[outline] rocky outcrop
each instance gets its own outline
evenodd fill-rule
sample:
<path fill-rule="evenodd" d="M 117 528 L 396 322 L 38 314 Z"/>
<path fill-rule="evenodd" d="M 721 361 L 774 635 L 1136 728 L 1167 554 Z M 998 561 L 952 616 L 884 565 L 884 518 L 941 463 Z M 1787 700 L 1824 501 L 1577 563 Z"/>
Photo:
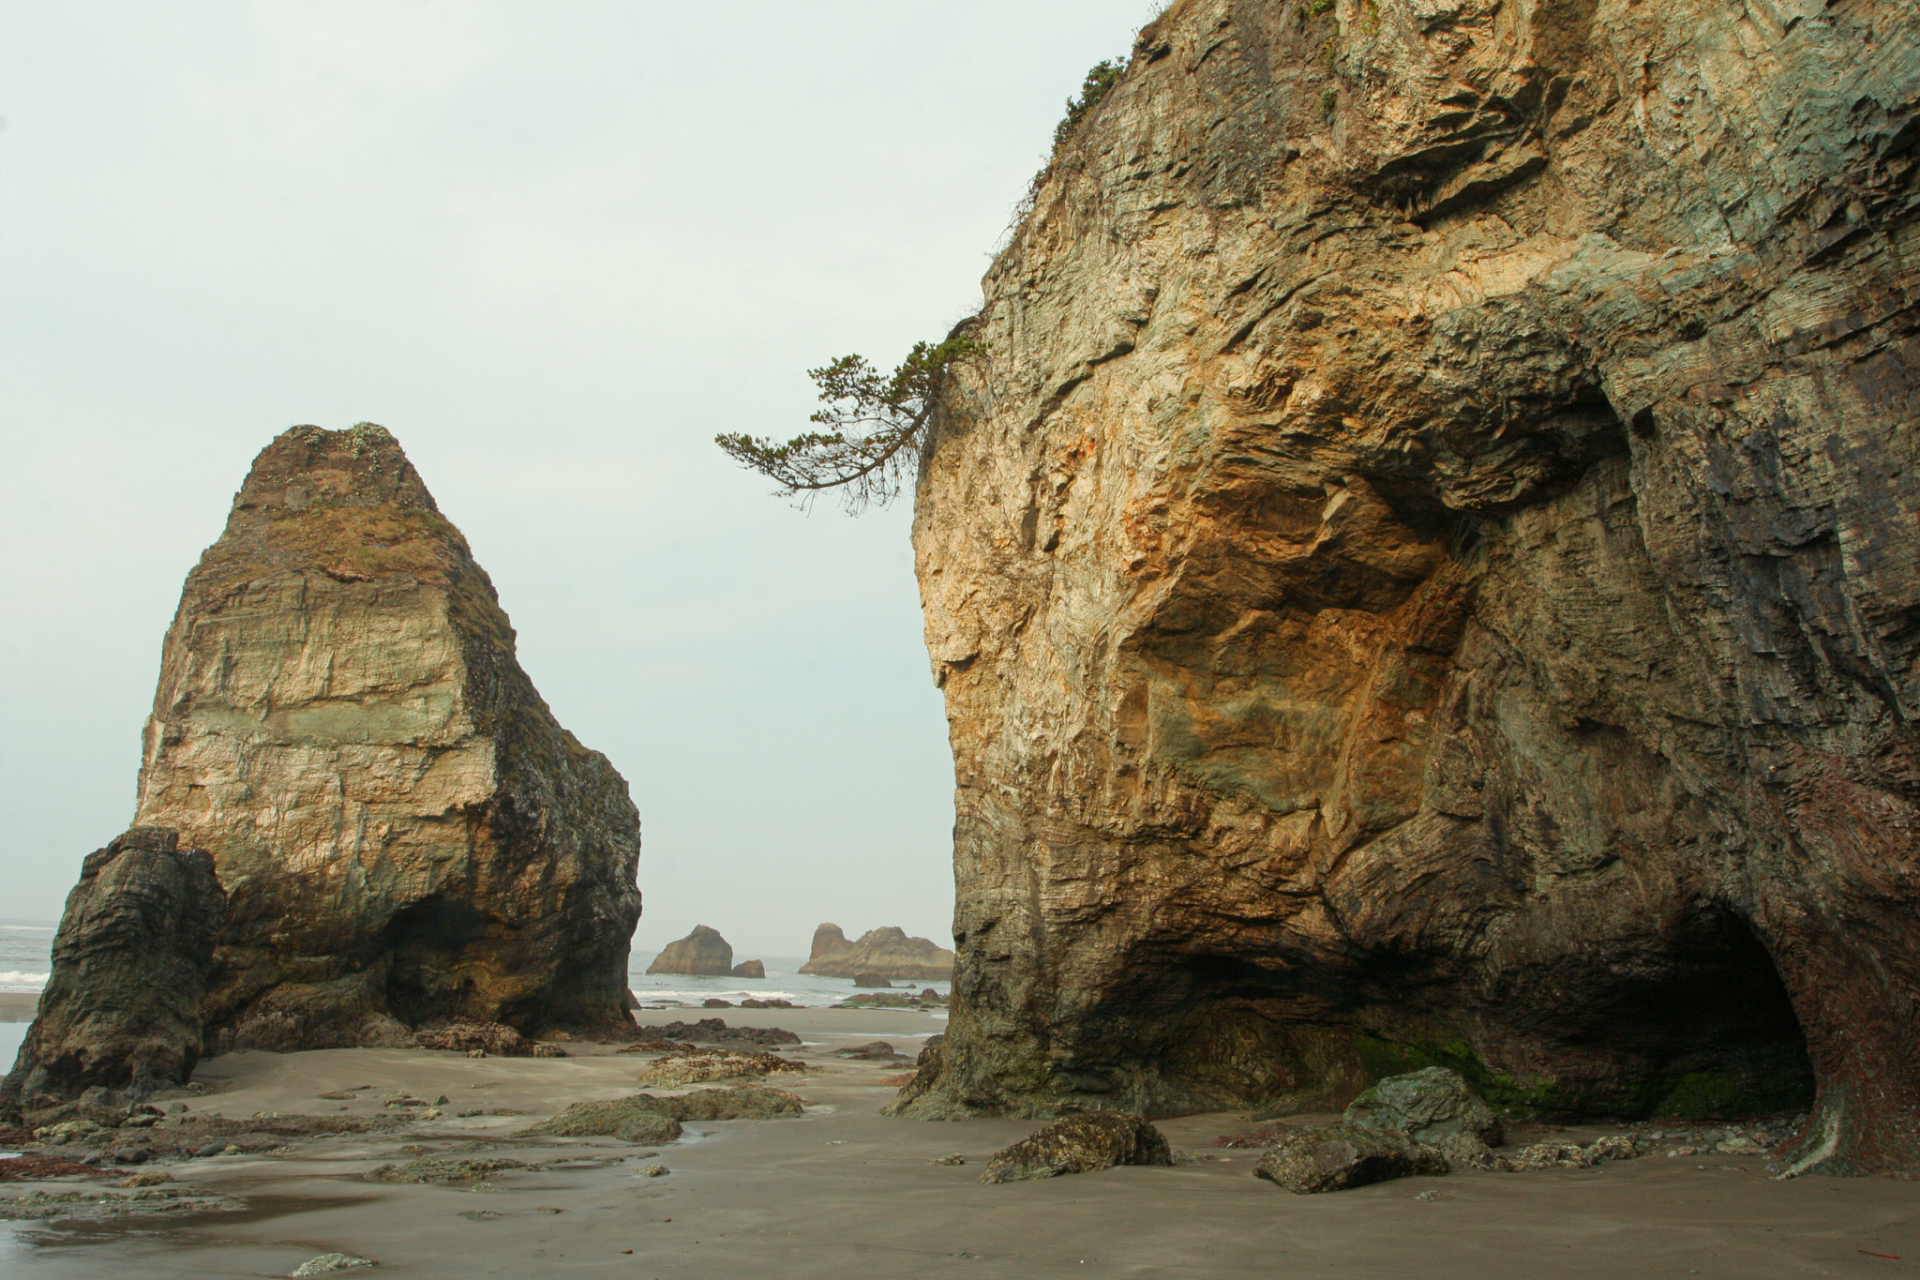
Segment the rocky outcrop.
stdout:
<path fill-rule="evenodd" d="M 179 847 L 177 831 L 138 826 L 84 859 L 79 882 L 69 895 L 53 945 L 51 974 L 13 1069 L 0 1088 L 0 1108 L 19 1105 L 32 1109 L 75 1099 L 90 1089 L 107 1089 L 137 1101 L 160 1087 L 186 1085 L 203 1050 L 202 1002 L 227 902 L 208 853 Z"/>
<path fill-rule="evenodd" d="M 1757 1110 L 1819 1096 L 1789 1170 L 1914 1169 L 1920 1151 L 1920 312 L 1920 10 L 1886 1 L 1406 0 L 1181 0 L 1142 33 L 1126 73 L 1059 152 L 985 282 L 981 359 L 951 380 L 917 488 L 915 543 L 931 658 L 946 697 L 957 775 L 956 1007 L 939 1074 L 908 1107 L 919 1115 L 1126 1106 L 1156 1113 L 1350 1099 L 1370 1078 L 1431 1064 L 1456 1067 L 1495 1104 L 1571 1115 Z"/>
<path fill-rule="evenodd" d="M 718 976 L 731 976 L 733 967 L 732 949 L 721 934 L 706 925 L 697 925 L 687 936 L 667 944 L 648 967 L 647 973 Z"/>
<path fill-rule="evenodd" d="M 733 966 L 730 971 L 730 976 L 753 979 L 764 979 L 766 974 L 763 962 L 756 960 L 749 960 Z"/>
<path fill-rule="evenodd" d="M 837 924 L 826 923 L 819 925 L 813 937 L 810 958 L 799 972 L 833 977 L 886 980 L 901 979 L 919 981 L 950 979 L 955 955 L 923 937 L 908 937 L 901 928 L 889 926 L 869 931 L 851 942 Z"/>
<path fill-rule="evenodd" d="M 559 726 L 515 660 L 514 634 L 490 583 L 391 435 L 368 423 L 343 432 L 293 427 L 258 455 L 220 536 L 188 577 L 167 642 L 139 780 L 139 822 L 178 829 L 183 843 L 210 851 L 230 902 L 205 1005 L 209 1051 L 248 1047 L 280 1050 L 404 1042 L 409 1028 L 431 1021 L 505 1022 L 518 1030 L 632 1028 L 625 1008 L 627 943 L 637 914 L 638 819 L 621 776 Z"/>

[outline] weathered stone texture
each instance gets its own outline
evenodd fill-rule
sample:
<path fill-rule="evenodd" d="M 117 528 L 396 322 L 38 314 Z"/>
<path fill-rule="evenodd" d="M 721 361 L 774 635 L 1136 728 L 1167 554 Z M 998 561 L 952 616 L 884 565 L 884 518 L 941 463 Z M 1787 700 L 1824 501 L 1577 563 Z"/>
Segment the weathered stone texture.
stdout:
<path fill-rule="evenodd" d="M 211 851 L 231 903 L 206 1007 L 210 1051 L 250 1047 L 284 1050 L 404 1041 L 410 1026 L 446 1019 L 506 1023 L 521 1031 L 632 1025 L 625 1008 L 627 943 L 638 914 L 638 820 L 623 779 L 559 726 L 515 660 L 513 633 L 491 585 L 390 434 L 368 423 L 340 433 L 296 426 L 258 455 L 221 536 L 189 576 L 164 650 L 161 677 L 144 744 L 137 821 L 177 828 L 185 842 Z"/>
<path fill-rule="evenodd" d="M 202 1002 L 226 903 L 210 855 L 199 849 L 180 849 L 176 831 L 138 826 L 84 859 L 79 882 L 69 894 L 52 949 L 52 972 L 13 1069 L 0 1088 L 0 1107 L 20 1104 L 30 1108 L 76 1099 L 90 1089 L 103 1088 L 137 1100 L 156 1089 L 186 1084 L 203 1051 Z"/>
<path fill-rule="evenodd" d="M 1426 1064 L 1458 1065 L 1494 1102 L 1575 1113 L 1759 1107 L 1820 1091 L 1796 1165 L 1855 1171 L 1920 1165 L 1920 349 L 1914 300 L 1920 293 L 1920 9 L 1891 1 L 1339 0 L 1322 14 L 1297 1 L 1183 0 L 1142 33 L 1128 72 L 1058 156 L 985 283 L 984 362 L 954 384 L 918 489 L 915 538 L 930 652 L 947 700 L 957 770 L 958 998 L 938 1072 L 907 1107 L 917 1115 L 1126 1105 L 1154 1113 L 1350 1096 L 1371 1077 Z"/>

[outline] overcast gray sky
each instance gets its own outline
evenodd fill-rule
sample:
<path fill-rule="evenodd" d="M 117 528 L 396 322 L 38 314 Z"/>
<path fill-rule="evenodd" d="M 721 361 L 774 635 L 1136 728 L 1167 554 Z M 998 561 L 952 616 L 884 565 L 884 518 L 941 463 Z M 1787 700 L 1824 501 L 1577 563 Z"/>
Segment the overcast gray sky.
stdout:
<path fill-rule="evenodd" d="M 804 370 L 850 350 L 890 361 L 975 308 L 980 275 L 1071 94 L 1092 62 L 1124 53 L 1151 0 L 617 0 L 197 2 L 4 0 L 0 24 L 0 916 L 54 917 L 84 855 L 126 827 L 162 638 L 186 571 L 215 536 L 253 454 L 287 425 L 379 422 L 394 432 L 494 580 L 520 635 L 520 659 L 561 720 L 625 774 L 644 819 L 642 948 L 709 923 L 747 953 L 802 954 L 817 921 L 948 936 L 952 765 L 922 645 L 904 507 L 851 520 L 829 505 L 800 514 L 711 446 L 716 431 L 792 434 L 814 406 Z"/>

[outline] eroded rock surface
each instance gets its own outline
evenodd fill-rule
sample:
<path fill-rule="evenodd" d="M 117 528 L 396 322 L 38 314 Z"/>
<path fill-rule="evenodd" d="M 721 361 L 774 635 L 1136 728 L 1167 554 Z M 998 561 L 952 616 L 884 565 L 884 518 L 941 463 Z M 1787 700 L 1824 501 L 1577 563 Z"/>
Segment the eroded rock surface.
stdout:
<path fill-rule="evenodd" d="M 985 282 L 981 363 L 955 378 L 918 486 L 915 540 L 931 658 L 946 695 L 957 774 L 958 965 L 953 1023 L 936 1071 L 902 1105 L 918 1116 L 1122 1105 L 1155 1113 L 1349 1099 L 1372 1078 L 1425 1065 L 1456 1066 L 1496 1104 L 1573 1115 L 1759 1111 L 1819 1095 L 1792 1169 L 1912 1169 L 1920 1159 L 1920 612 L 1919 9 L 1887 0 L 1284 3 L 1182 0 L 1143 32 L 1125 75 L 1058 155 Z"/>
<path fill-rule="evenodd" d="M 1282 1136 L 1266 1148 L 1256 1167 L 1255 1174 L 1297 1194 L 1321 1194 L 1409 1176 L 1440 1176 L 1449 1173 L 1448 1160 L 1436 1149 L 1414 1141 L 1401 1132 L 1344 1125 L 1328 1129 L 1303 1128 Z"/>
<path fill-rule="evenodd" d="M 733 967 L 732 947 L 717 930 L 698 924 L 687 936 L 667 944 L 649 966 L 646 973 L 721 976 L 731 975 Z"/>
<path fill-rule="evenodd" d="M 501 1022 L 520 1030 L 633 1028 L 625 1009 L 627 944 L 638 913 L 638 819 L 621 776 L 557 724 L 515 659 L 514 634 L 489 581 L 389 433 L 368 423 L 343 432 L 296 426 L 258 455 L 220 536 L 189 576 L 167 642 L 140 775 L 138 822 L 178 829 L 182 843 L 210 851 L 230 900 L 205 1006 L 209 1052 L 248 1047 L 283 1050 L 407 1042 L 409 1028 L 431 1021 Z"/>
<path fill-rule="evenodd" d="M 810 958 L 800 971 L 804 973 L 846 978 L 901 979 L 917 981 L 945 980 L 951 977 L 955 954 L 925 938 L 908 936 L 898 927 L 890 926 L 868 931 L 857 940 L 849 941 L 838 925 L 824 922 L 817 928 L 812 941 Z"/>
<path fill-rule="evenodd" d="M 984 1183 L 1002 1183 L 1096 1171 L 1120 1165 L 1170 1166 L 1173 1162 L 1170 1146 L 1158 1129 L 1137 1115 L 1112 1111 L 1095 1111 L 1063 1118 L 991 1156 L 979 1180 Z"/>
<path fill-rule="evenodd" d="M 186 1085 L 203 1051 L 202 1003 L 227 902 L 210 857 L 204 850 L 180 848 L 177 831 L 138 826 L 84 859 L 79 883 L 69 894 L 53 945 L 51 974 L 13 1069 L 0 1086 L 0 1108 L 41 1108 L 103 1090 L 113 1092 L 122 1110 L 128 1096 L 136 1100 L 158 1088 Z"/>

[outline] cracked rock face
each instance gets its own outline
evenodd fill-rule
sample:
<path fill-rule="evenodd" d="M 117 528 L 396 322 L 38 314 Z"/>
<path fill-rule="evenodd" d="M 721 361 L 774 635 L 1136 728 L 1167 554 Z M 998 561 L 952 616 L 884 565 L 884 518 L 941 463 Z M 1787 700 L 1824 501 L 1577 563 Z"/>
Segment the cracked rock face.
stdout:
<path fill-rule="evenodd" d="M 202 1053 L 202 1002 L 226 901 L 207 852 L 180 848 L 176 831 L 137 826 L 85 859 L 79 882 L 69 894 L 52 950 L 52 973 L 14 1068 L 0 1088 L 0 1108 L 16 1103 L 30 1109 L 79 1097 L 91 1089 L 111 1090 L 140 1100 L 156 1089 L 187 1084 Z"/>
<path fill-rule="evenodd" d="M 515 660 L 513 632 L 490 583 L 390 433 L 368 423 L 344 432 L 293 427 L 258 455 L 221 535 L 189 576 L 165 646 L 155 707 L 145 733 L 138 822 L 178 829 L 182 842 L 211 852 L 230 904 L 205 1003 L 209 1052 L 250 1047 L 281 1051 L 405 1041 L 408 1028 L 435 1021 L 503 1022 L 523 1032 L 624 1027 L 628 941 L 638 915 L 638 819 L 622 777 L 557 723 Z"/>
<path fill-rule="evenodd" d="M 1913 1169 L 1920 1144 L 1920 349 L 1912 300 L 1920 290 L 1920 11 L 1898 3 L 1396 0 L 1331 5 L 1183 0 L 1143 32 L 1127 73 L 1058 155 L 989 276 L 977 332 L 990 354 L 952 386 L 918 488 L 915 541 L 930 652 L 947 700 L 958 780 L 956 1008 L 937 1072 L 897 1106 L 919 1115 L 1127 1107 L 1158 1113 L 1350 1098 L 1370 1079 L 1432 1064 L 1457 1068 L 1494 1103 L 1568 1114 L 1726 1113 L 1819 1098 L 1794 1167 Z"/>

